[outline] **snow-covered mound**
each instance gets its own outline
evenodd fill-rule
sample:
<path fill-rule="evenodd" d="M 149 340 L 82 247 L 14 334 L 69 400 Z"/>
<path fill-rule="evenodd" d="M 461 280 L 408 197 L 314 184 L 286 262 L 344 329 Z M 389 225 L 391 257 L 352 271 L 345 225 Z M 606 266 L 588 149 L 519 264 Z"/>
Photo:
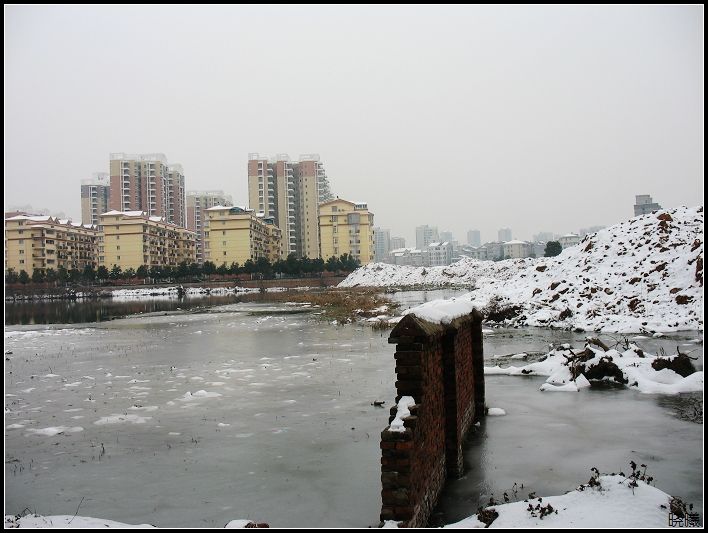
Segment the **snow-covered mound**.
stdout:
<path fill-rule="evenodd" d="M 558 257 L 538 259 L 534 264 L 507 281 L 491 281 L 472 294 L 478 308 L 493 302 L 493 308 L 500 309 L 517 306 L 519 313 L 511 319 L 512 323 L 537 326 L 552 326 L 590 330 L 621 332 L 659 331 L 663 332 L 703 328 L 703 207 L 687 208 L 683 207 L 638 217 L 588 236 L 577 246 L 567 249 Z"/>
<path fill-rule="evenodd" d="M 435 279 L 462 280 L 475 282 L 476 290 L 465 296 L 490 319 L 514 325 L 548 326 L 612 332 L 662 332 L 703 329 L 703 206 L 691 208 L 683 207 L 640 216 L 585 237 L 579 245 L 566 249 L 558 257 L 508 261 L 496 263 L 465 260 L 448 267 L 438 267 L 422 274 L 423 269 L 376 264 L 357 270 L 341 284 L 348 286 L 362 285 L 403 286 L 408 278 L 413 286 L 435 273 Z M 469 270 L 467 274 L 460 273 L 465 267 Z"/>
<path fill-rule="evenodd" d="M 694 370 L 687 355 L 675 355 L 659 357 L 646 353 L 632 343 L 623 353 L 613 348 L 606 350 L 587 345 L 583 351 L 574 351 L 567 344 L 553 350 L 540 360 L 524 366 L 494 367 L 484 367 L 485 375 L 532 375 L 549 376 L 539 390 L 549 392 L 576 392 L 580 389 L 591 386 L 589 380 L 612 380 L 619 383 L 623 383 L 644 393 L 677 394 L 687 392 L 699 392 L 703 390 L 703 372 Z"/>
<path fill-rule="evenodd" d="M 594 486 L 584 485 L 575 490 L 563 495 L 531 499 L 488 507 L 487 512 L 493 508 L 498 515 L 491 523 L 490 528 L 518 528 L 523 529 L 543 527 L 564 529 L 577 528 L 653 528 L 668 527 L 671 504 L 671 496 L 641 480 L 636 480 L 636 486 L 632 486 L 632 480 L 620 475 L 603 475 L 597 477 Z M 483 528 L 487 526 L 474 515 L 459 522 L 445 526 L 447 528 Z"/>
<path fill-rule="evenodd" d="M 379 287 L 413 287 L 417 286 L 436 287 L 446 287 L 450 286 L 473 287 L 477 285 L 479 281 L 490 279 L 503 280 L 509 279 L 536 261 L 532 259 L 513 259 L 496 262 L 490 261 L 484 261 L 468 258 L 462 258 L 461 260 L 448 266 L 428 267 L 399 266 L 382 263 L 372 263 L 359 268 L 340 283 L 338 287 L 374 286 Z"/>

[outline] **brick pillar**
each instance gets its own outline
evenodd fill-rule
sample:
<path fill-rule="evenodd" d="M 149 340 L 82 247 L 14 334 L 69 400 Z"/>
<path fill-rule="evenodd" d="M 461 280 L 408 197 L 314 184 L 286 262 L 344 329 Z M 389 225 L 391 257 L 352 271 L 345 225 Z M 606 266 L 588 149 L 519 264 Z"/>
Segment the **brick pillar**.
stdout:
<path fill-rule="evenodd" d="M 475 389 L 475 395 L 474 399 L 475 407 L 475 420 L 478 420 L 485 416 L 485 392 L 484 369 L 482 322 L 483 315 L 475 309 L 472 313 L 472 320 L 470 326 L 472 341 L 472 354 Z"/>
<path fill-rule="evenodd" d="M 461 477 L 463 468 L 462 441 L 460 433 L 458 406 L 456 353 L 456 330 L 451 330 L 442 338 L 443 360 L 443 379 L 445 414 L 445 445 L 447 473 L 449 477 Z"/>
<path fill-rule="evenodd" d="M 484 395 L 481 324 L 481 314 L 472 313 L 447 324 L 430 323 L 411 314 L 405 316 L 390 334 L 389 343 L 395 344 L 397 404 L 403 396 L 411 396 L 416 404 L 409 409 L 411 414 L 403 419 L 404 431 L 391 431 L 390 427 L 381 432 L 382 498 L 381 521 L 393 520 L 403 527 L 425 527 L 447 477 L 461 475 L 463 470 L 463 440 L 474 419 L 483 415 Z M 391 409 L 390 424 L 397 415 L 396 406 Z"/>

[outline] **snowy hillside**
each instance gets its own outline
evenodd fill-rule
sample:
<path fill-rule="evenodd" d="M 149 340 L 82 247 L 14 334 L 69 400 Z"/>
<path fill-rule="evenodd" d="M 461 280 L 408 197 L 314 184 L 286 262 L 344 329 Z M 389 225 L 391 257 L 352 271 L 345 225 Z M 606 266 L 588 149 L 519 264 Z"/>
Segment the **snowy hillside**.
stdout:
<path fill-rule="evenodd" d="M 508 261 L 496 263 L 465 260 L 450 266 L 426 269 L 375 264 L 358 270 L 342 282 L 341 286 L 400 286 L 421 284 L 457 284 L 476 283 L 476 290 L 460 298 L 468 298 L 490 318 L 504 317 L 510 324 L 559 327 L 612 332 L 663 332 L 703 328 L 703 206 L 691 208 L 683 207 L 638 217 L 588 236 L 577 246 L 567 249 L 558 257 Z"/>
<path fill-rule="evenodd" d="M 535 259 L 513 259 L 496 262 L 492 261 L 484 261 L 468 258 L 464 258 L 450 266 L 426 267 L 400 266 L 382 263 L 373 263 L 357 269 L 337 286 L 342 287 L 370 286 L 383 287 L 410 287 L 417 286 L 436 287 L 459 286 L 472 288 L 480 282 L 491 279 L 500 280 L 506 280 L 514 276 L 520 271 L 535 263 Z"/>

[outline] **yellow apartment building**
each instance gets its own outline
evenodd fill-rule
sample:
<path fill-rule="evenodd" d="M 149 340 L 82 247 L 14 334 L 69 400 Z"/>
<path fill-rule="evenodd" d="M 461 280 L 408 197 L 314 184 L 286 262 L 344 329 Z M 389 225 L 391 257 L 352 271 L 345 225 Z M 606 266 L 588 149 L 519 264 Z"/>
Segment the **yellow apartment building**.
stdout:
<path fill-rule="evenodd" d="M 17 273 L 23 270 L 31 275 L 35 268 L 44 271 L 51 269 L 58 270 L 61 266 L 67 270 L 83 270 L 88 263 L 96 267 L 98 235 L 96 226 L 79 224 L 49 216 L 18 215 L 5 219 L 5 272 L 12 268 Z"/>
<path fill-rule="evenodd" d="M 215 206 L 205 210 L 204 245 L 204 260 L 213 262 L 217 266 L 224 264 L 229 265 L 234 262 L 242 265 L 249 259 L 256 261 L 262 257 L 266 258 L 272 263 L 281 258 L 281 246 L 282 234 L 280 229 L 275 225 L 273 217 L 268 217 L 261 214 L 256 215 L 255 211 L 236 206 Z"/>
<path fill-rule="evenodd" d="M 168 266 L 174 267 L 185 261 L 190 264 L 196 261 L 196 233 L 167 222 L 162 217 L 150 216 L 141 211 L 118 211 L 114 210 L 100 215 L 100 239 L 98 253 L 98 264 L 110 269 L 116 264 L 123 270 L 131 268 L 136 269 L 143 265 L 148 267 L 157 266 L 161 267 Z"/>
<path fill-rule="evenodd" d="M 340 199 L 335 199 L 319 205 L 319 233 L 320 255 L 325 261 L 330 257 L 334 256 L 338 257 L 346 253 L 350 254 L 363 265 L 370 263 L 374 260 L 374 234 L 373 230 L 374 220 L 374 215 L 368 211 L 367 203 L 355 203 Z"/>

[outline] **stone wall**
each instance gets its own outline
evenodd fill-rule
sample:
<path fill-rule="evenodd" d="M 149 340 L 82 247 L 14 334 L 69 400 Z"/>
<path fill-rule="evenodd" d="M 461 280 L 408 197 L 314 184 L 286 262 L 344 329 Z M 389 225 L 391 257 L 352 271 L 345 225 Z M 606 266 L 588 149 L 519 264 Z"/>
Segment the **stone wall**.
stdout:
<path fill-rule="evenodd" d="M 381 521 L 395 520 L 405 527 L 425 527 L 447 477 L 462 475 L 463 463 L 462 445 L 465 435 L 477 418 L 484 415 L 483 361 L 481 323 L 482 315 L 476 311 L 469 315 L 457 319 L 448 325 L 434 324 L 407 314 L 392 331 L 388 342 L 397 345 L 395 354 L 397 381 L 396 405 L 403 396 L 412 396 L 416 404 L 410 408 L 411 415 L 403 419 L 404 431 L 384 430 L 381 435 L 382 465 L 382 502 Z M 391 408 L 390 424 L 396 417 L 398 406 Z"/>

